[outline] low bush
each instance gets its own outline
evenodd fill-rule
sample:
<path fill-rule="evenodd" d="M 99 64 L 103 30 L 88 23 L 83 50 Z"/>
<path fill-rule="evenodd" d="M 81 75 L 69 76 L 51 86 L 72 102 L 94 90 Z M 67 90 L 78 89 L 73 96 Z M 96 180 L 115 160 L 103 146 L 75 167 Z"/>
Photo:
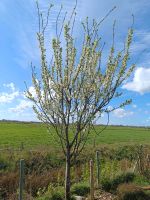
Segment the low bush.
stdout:
<path fill-rule="evenodd" d="M 143 171 L 143 175 L 147 180 L 149 183 L 150 185 L 150 169 L 145 170 Z"/>
<path fill-rule="evenodd" d="M 12 151 L 8 151 L 7 153 L 5 152 L 1 153 L 0 156 L 0 171 L 5 171 L 3 172 L 7 171 L 11 171 L 15 170 L 16 164 L 16 160 L 14 160 L 14 156 Z"/>
<path fill-rule="evenodd" d="M 146 194 L 143 190 L 136 186 L 132 184 L 123 184 L 119 186 L 117 190 L 118 195 L 119 199 L 120 200 L 148 200 L 150 199 L 150 195 Z"/>
<path fill-rule="evenodd" d="M 6 163 L 2 162 L 0 162 L 0 170 L 6 170 L 6 169 L 8 165 Z"/>
<path fill-rule="evenodd" d="M 4 199 L 6 198 L 7 200 L 8 195 L 16 192 L 18 187 L 19 179 L 18 173 L 14 172 L 10 172 L 12 173 L 3 173 L 1 174 L 0 172 L 0 198 Z"/>
<path fill-rule="evenodd" d="M 9 195 L 9 197 L 8 195 L 6 199 L 9 200 L 18 200 L 19 198 L 19 194 L 20 193 L 16 192 L 12 194 Z M 33 200 L 33 199 L 31 195 L 26 193 L 25 191 L 23 194 L 23 199 L 27 200 L 31 199 L 29 200 Z M 0 197 L 1 200 L 5 200 L 5 198 L 3 199 L 4 198 L 1 199 Z"/>
<path fill-rule="evenodd" d="M 136 146 L 122 146 L 120 147 L 114 151 L 113 158 L 114 159 L 116 159 L 120 161 L 120 160 L 127 159 L 131 161 L 136 159 L 137 149 L 136 151 Z"/>
<path fill-rule="evenodd" d="M 57 181 L 57 173 L 58 173 L 57 169 L 55 170 L 51 170 L 51 172 L 43 172 L 43 174 L 38 175 L 34 174 L 26 176 L 25 187 L 25 188 L 27 192 L 32 194 L 33 197 L 36 197 L 39 190 L 39 188 L 44 191 L 47 190 L 48 186 L 53 183 L 54 185 Z"/>
<path fill-rule="evenodd" d="M 109 192 L 115 192 L 118 186 L 123 183 L 128 183 L 133 181 L 135 177 L 135 174 L 130 172 L 127 172 L 129 173 L 119 175 L 112 179 L 108 179 L 108 178 L 102 180 L 102 189 Z"/>
<path fill-rule="evenodd" d="M 62 187 L 54 187 L 53 185 L 49 185 L 48 189 L 45 193 L 45 194 L 40 195 L 37 199 L 36 197 L 36 200 L 64 200 L 65 195 L 64 192 L 64 188 Z"/>
<path fill-rule="evenodd" d="M 60 192 L 58 191 L 54 193 L 53 193 L 49 199 L 50 200 L 63 200 L 64 199 L 64 195 Z"/>
<path fill-rule="evenodd" d="M 145 175 L 141 175 L 137 174 L 134 180 L 134 183 L 141 186 L 148 186 L 150 183 L 150 179 L 148 179 L 148 177 L 143 176 Z"/>
<path fill-rule="evenodd" d="M 52 186 L 54 185 L 49 185 L 48 189 L 44 194 L 39 191 L 39 193 L 41 193 L 39 197 L 36 198 L 36 200 L 64 200 L 65 198 L 65 191 L 64 187 L 59 186 L 57 187 Z M 75 199 L 72 195 L 71 200 L 75 200 Z"/>
<path fill-rule="evenodd" d="M 90 188 L 88 184 L 84 183 L 77 183 L 79 184 L 74 184 L 72 187 L 71 192 L 72 194 L 81 196 L 85 196 L 90 192 Z"/>

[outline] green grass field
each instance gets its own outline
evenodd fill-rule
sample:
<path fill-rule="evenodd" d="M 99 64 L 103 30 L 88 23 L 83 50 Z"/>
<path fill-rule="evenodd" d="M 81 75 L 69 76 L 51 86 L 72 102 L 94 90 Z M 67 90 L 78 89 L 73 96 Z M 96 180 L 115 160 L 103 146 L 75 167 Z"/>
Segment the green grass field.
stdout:
<path fill-rule="evenodd" d="M 0 148 L 10 147 L 19 148 L 22 142 L 26 148 L 29 148 L 44 147 L 48 146 L 53 147 L 57 145 L 56 141 L 47 130 L 42 124 L 34 123 L 27 123 L 7 122 L 0 122 Z M 109 144 L 114 145 L 138 144 L 150 144 L 150 128 L 127 127 L 109 126 L 107 129 L 98 136 L 96 136 L 96 144 L 100 145 L 101 144 L 105 145 Z M 92 133 L 87 143 L 92 145 L 93 141 L 93 136 Z M 102 128 L 101 126 L 97 126 L 96 129 L 100 131 Z"/>

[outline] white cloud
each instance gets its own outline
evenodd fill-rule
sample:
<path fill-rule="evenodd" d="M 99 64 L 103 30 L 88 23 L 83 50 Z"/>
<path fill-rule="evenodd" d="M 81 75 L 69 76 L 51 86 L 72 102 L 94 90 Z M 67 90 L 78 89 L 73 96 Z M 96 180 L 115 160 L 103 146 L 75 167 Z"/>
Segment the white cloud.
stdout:
<path fill-rule="evenodd" d="M 146 122 L 150 122 L 150 116 L 146 121 Z"/>
<path fill-rule="evenodd" d="M 119 108 L 115 110 L 114 109 L 113 113 L 116 117 L 121 118 L 122 118 L 133 115 L 133 112 L 131 111 L 126 111 L 126 110 L 122 108 Z"/>
<path fill-rule="evenodd" d="M 19 91 L 16 89 L 14 83 L 10 83 L 6 84 L 3 84 L 3 86 L 11 90 L 8 92 L 4 92 L 0 93 L 0 103 L 9 103 L 13 101 L 14 99 L 20 95 Z"/>
<path fill-rule="evenodd" d="M 132 81 L 127 83 L 122 86 L 123 89 L 127 89 L 128 90 L 137 92 L 141 94 L 147 93 L 150 92 L 150 68 L 146 68 L 140 67 L 136 69 L 133 80 Z"/>
<path fill-rule="evenodd" d="M 19 93 L 17 90 L 16 92 L 10 93 L 1 93 L 0 96 L 0 103 L 9 103 L 13 101 L 18 95 L 19 97 Z"/>
<path fill-rule="evenodd" d="M 10 107 L 9 111 L 17 113 L 21 113 L 27 109 L 32 107 L 33 105 L 34 104 L 30 101 L 25 100 L 21 100 L 19 104 L 20 105 L 15 106 L 17 107 L 11 108 Z"/>
<path fill-rule="evenodd" d="M 4 84 L 3 85 L 3 86 L 9 88 L 13 91 L 15 91 L 15 87 L 14 83 L 10 82 L 12 83 Z"/>
<path fill-rule="evenodd" d="M 135 104 L 132 105 L 133 108 L 137 108 L 137 105 Z"/>

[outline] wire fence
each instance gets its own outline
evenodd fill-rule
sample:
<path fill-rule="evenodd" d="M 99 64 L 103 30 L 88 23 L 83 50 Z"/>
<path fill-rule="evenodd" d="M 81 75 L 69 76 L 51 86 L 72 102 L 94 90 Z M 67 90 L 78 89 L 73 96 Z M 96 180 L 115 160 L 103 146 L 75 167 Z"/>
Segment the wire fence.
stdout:
<path fill-rule="evenodd" d="M 26 199 L 30 200 L 45 192 L 51 185 L 56 186 L 64 186 L 65 168 L 65 161 L 64 157 L 58 157 L 50 152 L 49 153 L 37 152 L 37 150 L 25 150 L 24 147 L 19 149 L 8 148 L 0 149 L 1 154 L 0 155 L 0 199 L 2 200 L 17 199 L 22 200 L 22 196 L 26 194 Z M 96 151 L 96 155 L 91 155 L 86 159 L 82 158 L 72 166 L 71 171 L 71 176 L 72 184 L 83 182 L 89 182 L 90 172 L 90 161 L 92 158 L 94 165 L 94 181 L 96 186 L 101 185 L 101 181 L 107 179 L 112 179 L 116 176 L 121 173 L 131 172 L 136 173 L 143 173 L 150 168 L 150 154 L 144 149 L 138 149 L 137 158 L 132 160 L 128 158 L 118 159 L 110 158 L 106 158 L 101 151 Z"/>

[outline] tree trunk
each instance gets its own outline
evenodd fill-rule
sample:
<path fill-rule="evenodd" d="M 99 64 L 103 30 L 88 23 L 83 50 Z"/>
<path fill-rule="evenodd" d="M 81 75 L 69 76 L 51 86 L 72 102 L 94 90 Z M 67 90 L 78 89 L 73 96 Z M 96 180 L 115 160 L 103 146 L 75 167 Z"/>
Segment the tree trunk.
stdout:
<path fill-rule="evenodd" d="M 70 200 L 71 198 L 70 189 L 71 185 L 70 174 L 71 162 L 70 153 L 70 149 L 67 149 L 66 160 L 66 166 L 65 181 L 65 200 Z"/>

